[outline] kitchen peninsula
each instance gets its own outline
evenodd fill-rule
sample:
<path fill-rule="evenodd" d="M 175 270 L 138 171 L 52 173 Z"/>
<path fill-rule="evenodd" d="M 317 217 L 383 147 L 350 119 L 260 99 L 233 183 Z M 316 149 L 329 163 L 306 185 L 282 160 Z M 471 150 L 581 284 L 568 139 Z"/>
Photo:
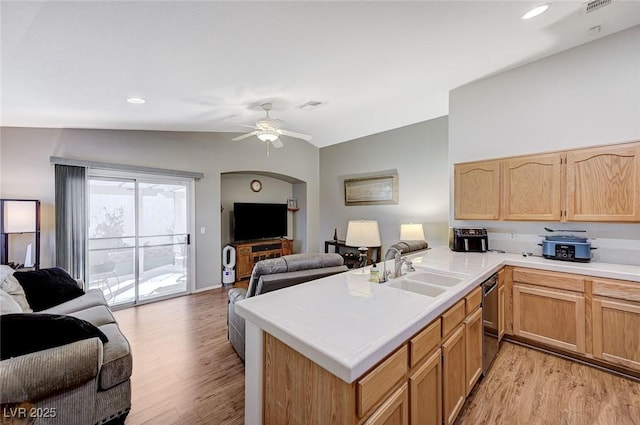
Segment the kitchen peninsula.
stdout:
<path fill-rule="evenodd" d="M 460 282 L 434 297 L 390 287 L 394 283 L 376 284 L 368 282 L 368 271 L 355 270 L 273 292 L 237 303 L 237 312 L 246 319 L 246 347 L 245 424 L 277 423 L 278 412 L 285 412 L 290 423 L 378 424 L 397 414 L 406 424 L 409 410 L 414 414 L 418 409 L 410 408 L 409 393 L 412 398 L 423 383 L 425 391 L 433 390 L 436 403 L 444 402 L 443 416 L 445 423 L 453 422 L 471 388 L 465 387 L 461 398 L 445 388 L 440 395 L 440 379 L 449 380 L 440 362 L 441 355 L 452 354 L 451 361 L 460 361 L 464 380 L 465 351 L 455 349 L 464 338 L 464 325 L 470 323 L 476 307 L 473 294 L 485 279 L 500 271 L 506 287 L 508 333 L 514 333 L 514 327 L 521 326 L 522 334 L 536 341 L 535 336 L 512 311 L 512 304 L 528 302 L 525 297 L 515 300 L 512 295 L 519 288 L 522 293 L 545 294 L 553 291 L 531 288 L 527 280 L 531 271 L 543 274 L 545 288 L 565 285 L 566 280 L 570 281 L 572 290 L 554 289 L 567 299 L 579 298 L 575 282 L 585 275 L 584 293 L 594 304 L 601 295 L 606 305 L 614 291 L 627 293 L 632 302 L 640 301 L 640 266 L 597 263 L 578 264 L 510 254 L 486 253 L 456 253 L 442 247 L 409 256 L 417 270 L 408 276 L 426 270 L 459 276 Z M 565 350 L 575 345 L 578 355 L 595 356 L 595 339 L 578 335 L 575 341 L 559 341 L 555 346 Z M 633 371 L 640 356 L 616 363 Z M 554 335 L 543 336 L 539 340 L 554 347 Z M 584 295 L 581 302 L 576 302 L 575 317 L 580 317 L 580 305 L 584 306 Z M 271 390 L 291 394 L 291 400 L 269 392 Z M 631 320 L 640 325 L 640 309 Z M 602 357 L 614 364 L 617 356 Z M 523 282 L 513 283 L 514 275 Z M 297 403 L 301 397 L 307 401 Z"/>

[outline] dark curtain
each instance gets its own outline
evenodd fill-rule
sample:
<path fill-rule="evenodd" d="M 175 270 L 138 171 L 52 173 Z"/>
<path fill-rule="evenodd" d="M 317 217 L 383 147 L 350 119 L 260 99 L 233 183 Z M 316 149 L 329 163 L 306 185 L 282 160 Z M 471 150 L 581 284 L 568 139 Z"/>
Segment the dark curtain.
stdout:
<path fill-rule="evenodd" d="M 55 165 L 55 215 L 56 237 L 56 265 L 66 270 L 75 278 L 85 279 L 86 255 L 86 203 L 87 199 L 86 178 L 86 167 Z"/>

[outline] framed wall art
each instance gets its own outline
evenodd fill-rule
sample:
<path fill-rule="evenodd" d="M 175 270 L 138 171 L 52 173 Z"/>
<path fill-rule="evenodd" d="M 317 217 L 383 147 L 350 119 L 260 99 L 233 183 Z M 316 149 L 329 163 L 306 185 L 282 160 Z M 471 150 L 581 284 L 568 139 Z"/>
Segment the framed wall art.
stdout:
<path fill-rule="evenodd" d="M 344 184 L 345 205 L 373 205 L 398 204 L 398 173 L 392 173 L 383 175 L 359 178 L 345 179 Z"/>

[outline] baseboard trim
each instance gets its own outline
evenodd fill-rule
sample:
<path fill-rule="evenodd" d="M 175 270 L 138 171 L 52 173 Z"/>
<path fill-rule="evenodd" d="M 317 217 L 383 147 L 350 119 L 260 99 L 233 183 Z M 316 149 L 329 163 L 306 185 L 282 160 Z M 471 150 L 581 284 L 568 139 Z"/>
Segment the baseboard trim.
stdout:
<path fill-rule="evenodd" d="M 551 355 L 592 367 L 602 371 L 610 373 L 636 382 L 640 382 L 640 377 L 615 368 L 615 366 L 608 367 L 600 364 L 595 361 L 591 361 L 575 356 L 567 354 L 535 345 L 514 336 L 505 335 L 503 339 L 511 343 L 525 347 Z"/>

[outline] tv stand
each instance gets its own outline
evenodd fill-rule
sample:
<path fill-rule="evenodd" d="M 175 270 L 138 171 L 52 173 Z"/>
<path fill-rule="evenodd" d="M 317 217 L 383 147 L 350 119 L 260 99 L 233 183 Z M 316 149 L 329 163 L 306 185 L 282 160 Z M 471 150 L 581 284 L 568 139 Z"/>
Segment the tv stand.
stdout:
<path fill-rule="evenodd" d="M 269 240 L 248 241 L 231 244 L 236 250 L 236 256 L 237 260 L 236 269 L 236 282 L 250 278 L 255 263 L 261 260 L 272 258 L 277 258 L 284 255 L 289 255 L 293 253 L 293 240 L 285 239 L 273 239 Z"/>

